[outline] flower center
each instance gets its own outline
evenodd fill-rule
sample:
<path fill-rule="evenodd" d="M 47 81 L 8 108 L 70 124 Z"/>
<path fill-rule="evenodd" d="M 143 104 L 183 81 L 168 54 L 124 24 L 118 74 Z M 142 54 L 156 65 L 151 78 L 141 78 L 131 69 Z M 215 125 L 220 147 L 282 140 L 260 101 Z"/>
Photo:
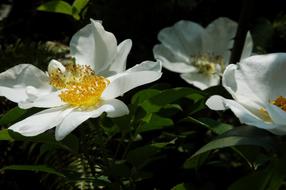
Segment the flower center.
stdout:
<path fill-rule="evenodd" d="M 192 65 L 196 66 L 198 68 L 199 72 L 204 74 L 211 75 L 217 73 L 221 73 L 224 68 L 224 60 L 222 56 L 209 54 L 200 54 L 192 57 L 193 59 Z M 221 67 L 216 67 L 219 66 Z"/>
<path fill-rule="evenodd" d="M 278 96 L 276 99 L 271 102 L 273 104 L 277 106 L 282 109 L 282 110 L 286 112 L 286 98 L 282 96 Z"/>
<path fill-rule="evenodd" d="M 75 63 L 70 63 L 65 66 L 65 71 L 58 69 L 51 69 L 49 72 L 50 84 L 58 89 L 63 89 L 59 96 L 61 100 L 75 107 L 88 107 L 97 105 L 100 101 L 100 98 L 102 93 L 109 83 L 108 79 L 101 76 L 97 76 L 92 69 L 88 66 L 84 65 L 85 66 L 74 64 Z"/>

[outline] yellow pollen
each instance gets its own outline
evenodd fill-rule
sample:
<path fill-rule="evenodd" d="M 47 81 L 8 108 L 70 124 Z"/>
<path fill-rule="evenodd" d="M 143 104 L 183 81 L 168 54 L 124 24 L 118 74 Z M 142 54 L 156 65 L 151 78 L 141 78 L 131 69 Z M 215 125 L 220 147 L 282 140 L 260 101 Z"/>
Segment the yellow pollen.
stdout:
<path fill-rule="evenodd" d="M 282 110 L 286 112 L 286 98 L 282 96 L 278 96 L 275 101 L 274 99 L 271 103 L 281 108 Z"/>
<path fill-rule="evenodd" d="M 202 73 L 210 75 L 215 74 L 215 73 L 219 71 L 217 71 L 217 65 L 220 65 L 221 68 L 219 72 L 221 72 L 224 68 L 224 61 L 222 56 L 215 55 L 209 54 L 200 54 L 192 57 L 193 59 L 192 65 L 196 66 L 198 69 L 200 73 Z"/>
<path fill-rule="evenodd" d="M 49 72 L 50 84 L 56 88 L 62 90 L 59 96 L 61 100 L 75 107 L 88 107 L 97 105 L 100 101 L 100 98 L 102 93 L 109 83 L 108 80 L 101 76 L 97 76 L 92 69 L 88 66 L 84 66 L 73 64 L 68 64 L 65 66 L 65 70 L 63 73 L 60 69 L 55 69 Z"/>
<path fill-rule="evenodd" d="M 261 118 L 265 121 L 270 122 L 271 120 L 271 118 L 265 108 L 260 108 L 259 111 Z"/>

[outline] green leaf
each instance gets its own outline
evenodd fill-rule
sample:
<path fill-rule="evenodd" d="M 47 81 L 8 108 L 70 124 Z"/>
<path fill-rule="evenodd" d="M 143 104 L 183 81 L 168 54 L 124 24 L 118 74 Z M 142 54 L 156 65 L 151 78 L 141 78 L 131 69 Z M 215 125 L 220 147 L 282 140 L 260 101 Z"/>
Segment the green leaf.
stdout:
<path fill-rule="evenodd" d="M 153 157 L 157 154 L 165 147 L 169 144 L 174 142 L 170 141 L 172 142 L 160 143 L 155 143 L 148 145 L 144 145 L 146 146 L 139 147 L 130 151 L 129 152 L 127 155 L 127 160 L 135 166 L 138 166 L 143 165 L 149 161 L 151 161 Z"/>
<path fill-rule="evenodd" d="M 64 140 L 60 141 L 56 141 L 54 135 L 54 134 L 46 132 L 36 136 L 32 137 L 26 137 L 21 135 L 21 134 L 8 130 L 9 135 L 15 140 L 18 141 L 22 141 L 35 142 L 39 143 L 52 144 L 69 151 L 72 152 L 78 152 L 79 147 L 79 143 L 77 137 L 71 134 L 64 138 Z"/>
<path fill-rule="evenodd" d="M 9 134 L 8 129 L 4 129 L 0 131 L 0 140 L 13 141 L 13 139 Z"/>
<path fill-rule="evenodd" d="M 261 137 L 250 137 L 232 136 L 228 136 L 222 138 L 216 139 L 208 143 L 198 150 L 192 157 L 194 157 L 205 152 L 212 150 L 219 149 L 227 147 L 237 146 L 246 145 L 259 146 L 269 150 L 273 148 L 272 143 L 269 139 L 265 139 Z"/>
<path fill-rule="evenodd" d="M 76 8 L 76 9 L 78 12 L 79 13 L 85 8 L 89 1 L 90 0 L 75 0 L 72 5 L 72 7 Z"/>
<path fill-rule="evenodd" d="M 0 171 L 9 170 L 27 171 L 42 172 L 43 172 L 56 175 L 58 176 L 65 177 L 64 174 L 61 173 L 52 168 L 49 167 L 45 165 L 9 165 L 11 166 L 6 166 L 0 169 Z"/>
<path fill-rule="evenodd" d="M 187 184 L 183 183 L 179 184 L 178 184 L 171 189 L 172 190 L 189 190 L 190 188 Z"/>
<path fill-rule="evenodd" d="M 146 116 L 148 116 L 148 120 L 144 120 L 145 122 L 148 121 L 147 123 L 138 128 L 138 133 L 150 131 L 157 130 L 172 126 L 174 124 L 172 120 L 168 118 L 162 117 L 158 115 L 154 114 L 150 114 Z"/>
<path fill-rule="evenodd" d="M 60 13 L 72 16 L 77 20 L 80 18 L 77 12 L 74 12 L 74 8 L 68 3 L 67 2 L 58 0 L 54 0 L 43 4 L 37 7 L 37 10 L 41 11 L 57 13 Z"/>
<path fill-rule="evenodd" d="M 196 119 L 192 117 L 189 116 L 186 120 L 191 121 L 191 122 L 199 124 L 209 129 L 216 134 L 220 135 L 221 134 L 225 133 L 225 132 L 230 130 L 233 129 L 233 126 L 225 123 L 219 122 L 209 118 L 202 118 Z"/>
<path fill-rule="evenodd" d="M 187 169 L 197 169 L 204 164 L 207 159 L 209 155 L 209 152 L 204 152 L 206 153 L 203 153 L 197 156 L 188 158 L 185 162 L 184 161 L 183 167 Z"/>
<path fill-rule="evenodd" d="M 168 89 L 161 92 L 149 98 L 147 102 L 147 100 L 142 103 L 142 107 L 148 112 L 157 112 L 163 107 L 181 98 L 189 96 L 193 94 L 203 94 L 202 92 L 191 88 L 174 88 L 172 89 Z"/>
<path fill-rule="evenodd" d="M 160 93 L 160 90 L 154 89 L 144 89 L 146 90 L 142 90 L 137 93 L 132 97 L 131 102 L 132 104 L 136 104 L 140 105 L 142 103 L 146 100 Z"/>
<path fill-rule="evenodd" d="M 273 160 L 270 165 L 266 168 L 262 170 L 256 171 L 253 173 L 247 176 L 245 176 L 238 180 L 229 187 L 229 190 L 242 190 L 240 189 L 249 190 L 254 190 L 252 189 L 259 190 L 279 190 L 283 183 L 284 183 L 285 171 L 285 161 L 284 159 L 282 160 Z"/>
<path fill-rule="evenodd" d="M 27 110 L 21 109 L 19 107 L 15 107 L 11 109 L 5 114 L 0 118 L 0 125 L 7 125 L 15 122 L 16 121 L 22 116 L 27 113 Z"/>

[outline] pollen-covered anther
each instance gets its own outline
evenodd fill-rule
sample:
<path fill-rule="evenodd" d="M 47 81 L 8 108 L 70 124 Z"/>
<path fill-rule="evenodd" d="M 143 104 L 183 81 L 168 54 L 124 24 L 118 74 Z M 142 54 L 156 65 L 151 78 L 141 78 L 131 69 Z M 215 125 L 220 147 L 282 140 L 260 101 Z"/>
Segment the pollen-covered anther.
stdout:
<path fill-rule="evenodd" d="M 67 103 L 73 106 L 81 106 L 86 107 L 93 106 L 99 103 L 101 95 L 104 90 L 108 84 L 108 80 L 103 77 L 93 75 L 89 76 L 85 76 L 81 82 L 72 84 L 71 85 L 67 85 L 64 91 L 59 95 L 62 100 Z"/>
<path fill-rule="evenodd" d="M 100 98 L 102 93 L 109 83 L 108 80 L 101 76 L 97 76 L 92 69 L 88 66 L 83 66 L 74 64 L 70 64 L 65 66 L 65 72 L 61 72 L 60 70 L 55 70 L 49 74 L 50 78 L 50 84 L 56 88 L 63 90 L 59 95 L 62 101 L 63 101 L 74 107 L 88 107 L 97 105 L 100 101 Z"/>
<path fill-rule="evenodd" d="M 222 56 L 217 56 L 210 54 L 201 54 L 191 57 L 193 58 L 192 65 L 193 65 L 197 68 L 200 73 L 202 73 L 210 75 L 218 72 L 218 73 L 224 69 L 224 61 Z M 217 65 L 218 66 L 220 67 L 220 71 L 216 70 L 218 69 Z"/>
<path fill-rule="evenodd" d="M 282 96 L 278 96 L 276 99 L 271 102 L 273 104 L 279 107 L 284 111 L 286 111 L 286 98 Z"/>

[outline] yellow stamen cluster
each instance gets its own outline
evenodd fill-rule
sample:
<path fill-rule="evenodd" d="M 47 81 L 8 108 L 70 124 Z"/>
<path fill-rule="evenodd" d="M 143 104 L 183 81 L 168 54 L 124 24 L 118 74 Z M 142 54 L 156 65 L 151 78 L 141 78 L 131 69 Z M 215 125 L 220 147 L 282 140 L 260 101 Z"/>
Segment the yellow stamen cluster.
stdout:
<path fill-rule="evenodd" d="M 282 96 L 278 96 L 275 101 L 274 99 L 271 103 L 279 107 L 284 111 L 286 111 L 286 98 Z"/>
<path fill-rule="evenodd" d="M 88 66 L 84 66 L 73 64 L 66 64 L 64 72 L 58 69 L 55 69 L 49 73 L 50 80 L 50 84 L 56 88 L 63 90 L 59 95 L 62 100 L 72 106 L 79 107 L 87 107 L 94 106 L 98 104 L 102 93 L 109 83 L 108 80 L 101 76 L 97 76 L 92 69 Z"/>
<path fill-rule="evenodd" d="M 201 74 L 202 73 L 209 75 L 216 74 L 214 73 L 218 72 L 217 70 L 217 65 L 220 65 L 221 71 L 224 69 L 224 60 L 222 56 L 215 55 L 209 54 L 202 54 L 191 57 L 193 58 L 193 60 L 192 65 L 196 66 Z"/>

